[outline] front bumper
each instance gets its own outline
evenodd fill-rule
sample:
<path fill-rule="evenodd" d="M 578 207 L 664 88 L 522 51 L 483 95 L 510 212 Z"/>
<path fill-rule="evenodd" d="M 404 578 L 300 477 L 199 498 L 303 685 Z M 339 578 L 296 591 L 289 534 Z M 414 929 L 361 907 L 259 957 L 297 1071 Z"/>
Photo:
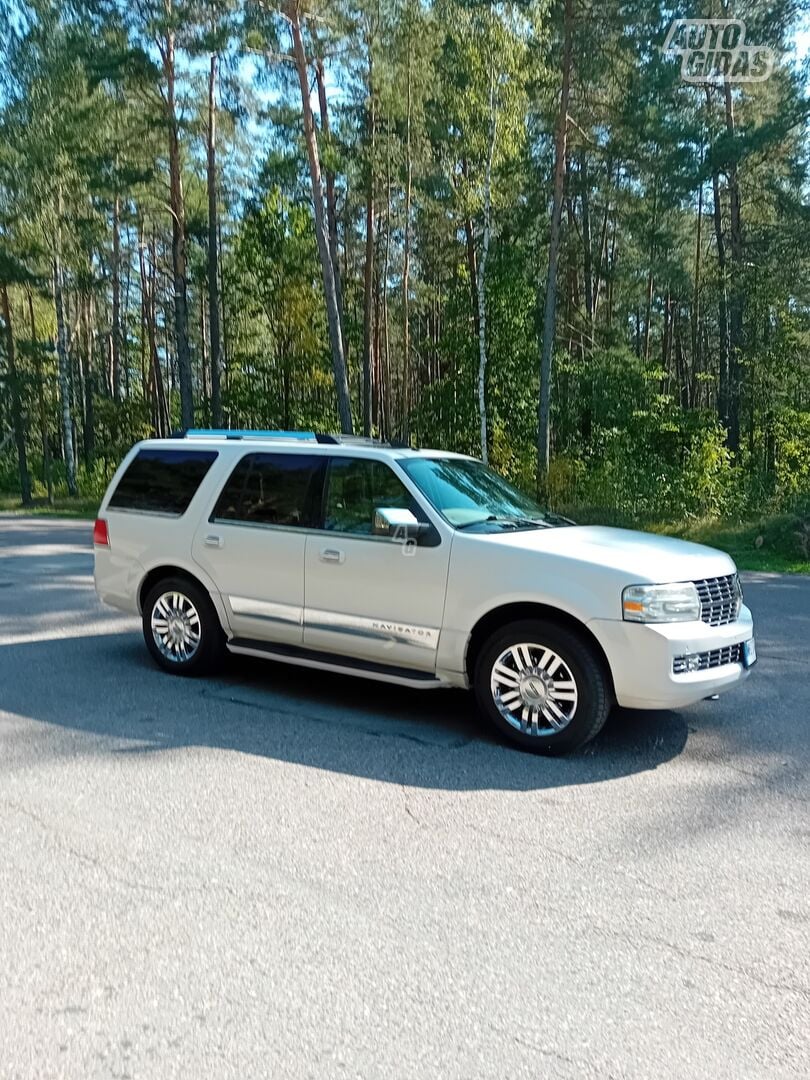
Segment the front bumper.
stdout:
<path fill-rule="evenodd" d="M 720 693 L 745 680 L 750 672 L 741 662 L 728 663 L 702 670 L 674 674 L 672 665 L 676 657 L 719 650 L 750 640 L 753 636 L 753 621 L 749 608 L 742 606 L 737 621 L 724 626 L 712 627 L 701 621 L 685 623 L 643 624 L 614 620 L 592 620 L 588 626 L 602 646 L 610 665 L 617 703 L 627 708 L 664 709 L 684 707 L 711 695 Z"/>

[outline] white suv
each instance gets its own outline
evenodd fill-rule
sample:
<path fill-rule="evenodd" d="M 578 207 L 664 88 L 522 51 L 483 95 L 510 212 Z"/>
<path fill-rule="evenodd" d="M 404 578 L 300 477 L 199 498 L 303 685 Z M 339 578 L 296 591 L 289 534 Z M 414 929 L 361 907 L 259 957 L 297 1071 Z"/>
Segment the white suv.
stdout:
<path fill-rule="evenodd" d="M 674 539 L 612 528 L 575 525 L 542 509 L 477 460 L 462 455 L 317 434 L 193 431 L 170 439 L 144 441 L 133 447 L 117 471 L 103 500 L 94 532 L 96 590 L 103 601 L 142 617 L 145 643 L 158 664 L 174 674 L 210 674 L 225 650 L 420 688 L 473 687 L 480 708 L 504 734 L 523 748 L 551 754 L 569 751 L 595 736 L 614 704 L 637 709 L 677 709 L 741 683 L 756 658 L 751 614 L 744 605 L 734 562 L 724 553 Z"/>

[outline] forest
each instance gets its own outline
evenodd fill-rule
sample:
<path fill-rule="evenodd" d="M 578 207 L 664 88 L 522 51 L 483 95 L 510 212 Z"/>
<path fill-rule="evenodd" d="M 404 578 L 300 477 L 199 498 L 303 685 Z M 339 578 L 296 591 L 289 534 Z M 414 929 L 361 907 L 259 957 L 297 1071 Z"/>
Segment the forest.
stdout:
<path fill-rule="evenodd" d="M 474 453 L 552 507 L 582 518 L 638 523 L 787 515 L 807 554 L 810 514 L 810 107 L 807 66 L 795 48 L 808 0 L 698 3 L 688 10 L 641 0 L 430 0 L 0 0 L 5 29 L 0 77 L 0 490 L 24 505 L 76 496 L 97 500 L 125 451 L 140 438 L 195 426 L 341 431 Z M 678 57 L 663 46 L 674 15 L 742 17 L 747 40 L 771 48 L 777 61 L 768 79 L 686 81 Z"/>

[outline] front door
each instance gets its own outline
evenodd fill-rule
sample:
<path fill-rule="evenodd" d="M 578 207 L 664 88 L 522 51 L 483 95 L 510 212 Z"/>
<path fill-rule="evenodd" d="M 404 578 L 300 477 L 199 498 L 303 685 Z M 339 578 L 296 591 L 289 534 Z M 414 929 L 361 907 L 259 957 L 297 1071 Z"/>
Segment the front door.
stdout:
<path fill-rule="evenodd" d="M 446 588 L 450 543 L 434 531 L 419 544 L 404 543 L 373 534 L 375 510 L 385 507 L 409 507 L 422 520 L 430 520 L 387 463 L 369 458 L 331 457 L 326 477 L 322 530 L 308 534 L 306 544 L 304 646 L 394 666 L 427 671 L 435 670 Z"/>
<path fill-rule="evenodd" d="M 303 633 L 305 531 L 319 520 L 324 457 L 303 452 L 249 453 L 239 461 L 222 491 L 209 520 L 202 523 L 193 541 L 193 557 L 212 577 L 222 597 L 234 637 L 301 645 Z"/>

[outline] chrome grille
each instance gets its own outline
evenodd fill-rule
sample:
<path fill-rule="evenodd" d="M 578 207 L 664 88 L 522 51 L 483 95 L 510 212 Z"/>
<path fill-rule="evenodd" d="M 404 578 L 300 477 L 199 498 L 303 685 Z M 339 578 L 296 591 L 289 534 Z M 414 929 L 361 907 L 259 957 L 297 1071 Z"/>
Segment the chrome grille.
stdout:
<path fill-rule="evenodd" d="M 734 574 L 726 576 L 705 579 L 694 582 L 700 599 L 702 621 L 712 626 L 722 626 L 733 622 L 738 618 L 741 602 L 741 592 L 738 576 Z"/>
<path fill-rule="evenodd" d="M 682 674 L 688 672 L 701 671 L 719 667 L 729 664 L 742 662 L 743 643 L 736 644 L 700 653 L 685 655 L 674 658 L 673 663 L 673 674 Z"/>

